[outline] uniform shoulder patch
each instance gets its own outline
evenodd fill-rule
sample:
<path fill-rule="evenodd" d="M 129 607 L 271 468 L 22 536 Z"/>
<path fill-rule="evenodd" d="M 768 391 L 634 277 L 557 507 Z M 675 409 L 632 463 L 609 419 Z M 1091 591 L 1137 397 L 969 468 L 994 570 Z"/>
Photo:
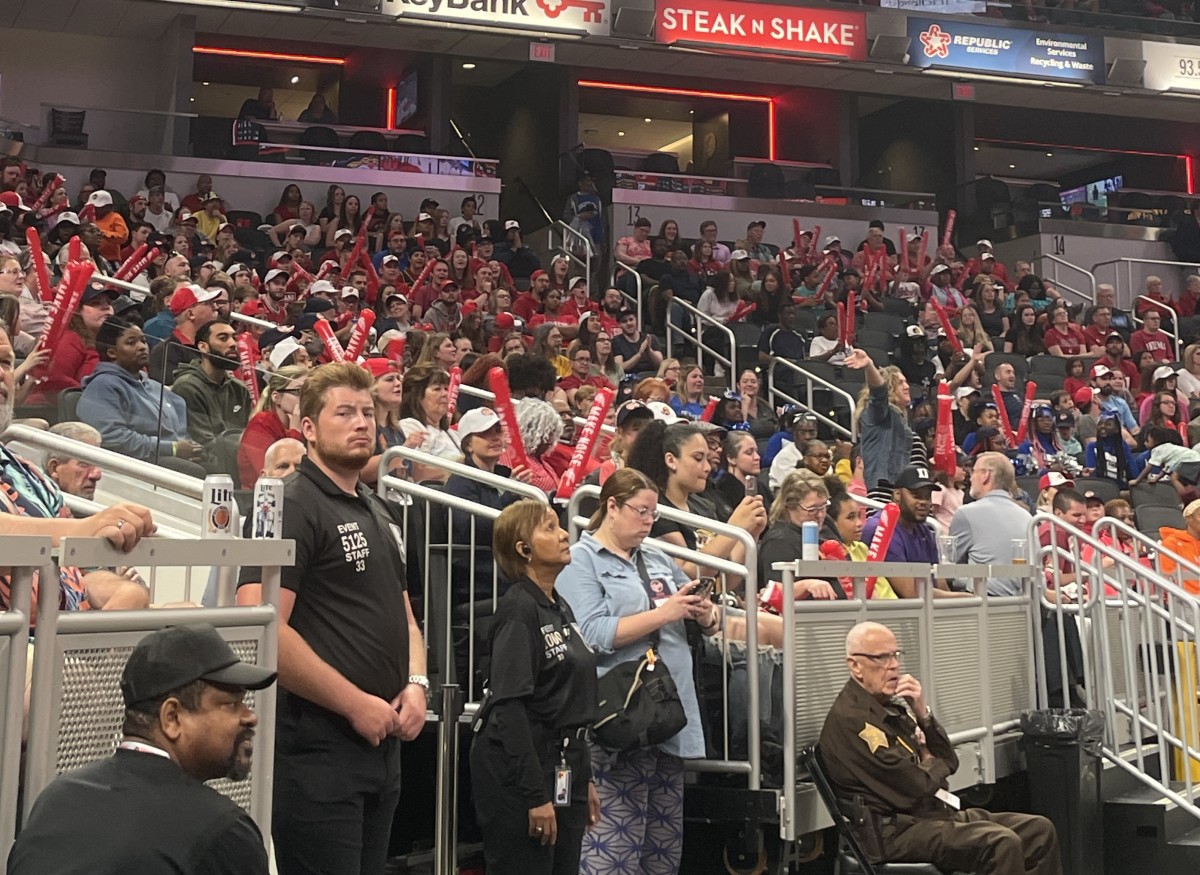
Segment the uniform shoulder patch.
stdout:
<path fill-rule="evenodd" d="M 867 745 L 871 754 L 873 754 L 881 747 L 886 748 L 890 746 L 885 732 L 869 723 L 864 723 L 864 729 L 857 734 Z"/>

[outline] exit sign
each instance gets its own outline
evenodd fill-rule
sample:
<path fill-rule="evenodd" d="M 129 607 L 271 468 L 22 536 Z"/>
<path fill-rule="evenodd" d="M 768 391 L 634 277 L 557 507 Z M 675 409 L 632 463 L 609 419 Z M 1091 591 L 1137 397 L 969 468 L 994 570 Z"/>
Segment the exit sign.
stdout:
<path fill-rule="evenodd" d="M 529 59 L 532 61 L 553 63 L 555 60 L 555 44 L 550 42 L 531 42 L 529 48 Z"/>
<path fill-rule="evenodd" d="M 952 86 L 952 96 L 954 100 L 967 101 L 971 101 L 975 100 L 975 90 L 974 85 L 969 83 L 955 82 Z"/>

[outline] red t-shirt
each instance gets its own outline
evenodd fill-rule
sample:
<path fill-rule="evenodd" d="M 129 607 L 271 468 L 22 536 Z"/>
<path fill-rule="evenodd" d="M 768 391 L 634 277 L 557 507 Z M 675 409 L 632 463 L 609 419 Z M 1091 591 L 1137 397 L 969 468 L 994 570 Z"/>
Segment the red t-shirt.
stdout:
<path fill-rule="evenodd" d="M 1184 291 L 1178 300 L 1174 302 L 1174 307 L 1179 316 L 1185 318 L 1197 315 L 1197 307 L 1200 302 L 1200 300 Z"/>
<path fill-rule="evenodd" d="M 1102 329 L 1098 326 L 1094 324 L 1083 329 L 1083 335 L 1087 345 L 1089 348 L 1096 347 L 1102 348 L 1106 345 L 1106 341 L 1109 334 L 1113 333 L 1113 329 Z"/>
<path fill-rule="evenodd" d="M 528 322 L 531 322 L 533 316 L 541 311 L 542 305 L 532 292 L 523 292 L 514 300 L 512 311 L 514 315 Z"/>
<path fill-rule="evenodd" d="M 1111 368 L 1119 369 L 1124 374 L 1132 386 L 1140 377 L 1136 366 L 1132 360 L 1123 357 L 1119 362 L 1114 361 L 1106 355 L 1098 358 L 1096 364 L 1103 364 Z"/>
<path fill-rule="evenodd" d="M 1136 358 L 1144 350 L 1150 351 L 1155 361 L 1171 361 L 1174 357 L 1174 347 L 1171 338 L 1164 332 L 1160 330 L 1151 335 L 1143 329 L 1133 333 L 1130 339 L 1130 347 L 1132 355 Z"/>
<path fill-rule="evenodd" d="M 574 324 L 578 324 L 579 318 L 584 310 L 595 313 L 600 313 L 600 308 L 598 303 L 590 300 L 584 305 L 582 311 L 573 297 L 569 297 L 563 303 L 560 310 L 561 317 L 573 320 Z"/>
<path fill-rule="evenodd" d="M 1064 332 L 1054 328 L 1049 328 L 1044 335 L 1044 344 L 1047 350 L 1056 345 L 1060 347 L 1062 353 L 1066 356 L 1075 356 L 1082 355 L 1086 350 L 1087 341 L 1082 330 L 1077 325 L 1069 324 Z"/>
<path fill-rule="evenodd" d="M 1157 310 L 1165 317 L 1174 318 L 1175 314 L 1175 309 L 1174 302 L 1160 294 L 1158 295 L 1148 295 L 1143 298 L 1138 299 L 1135 306 L 1135 312 L 1144 318 L 1144 314 L 1151 310 Z"/>

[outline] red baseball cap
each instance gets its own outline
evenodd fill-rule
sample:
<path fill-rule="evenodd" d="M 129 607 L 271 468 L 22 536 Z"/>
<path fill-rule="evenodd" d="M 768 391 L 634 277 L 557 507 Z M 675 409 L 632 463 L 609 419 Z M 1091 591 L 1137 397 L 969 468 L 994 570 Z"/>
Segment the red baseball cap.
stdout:
<path fill-rule="evenodd" d="M 256 298 L 248 301 L 243 304 L 240 313 L 247 316 L 258 316 L 262 314 L 264 308 L 262 302 Z"/>
<path fill-rule="evenodd" d="M 172 296 L 170 302 L 170 308 L 173 315 L 177 316 L 185 311 L 198 304 L 213 300 L 219 296 L 223 290 L 219 288 L 207 290 L 193 283 L 179 288 Z"/>
<path fill-rule="evenodd" d="M 505 331 L 509 331 L 513 330 L 515 323 L 513 315 L 507 312 L 503 312 L 496 315 L 495 320 L 495 325 L 498 330 Z"/>

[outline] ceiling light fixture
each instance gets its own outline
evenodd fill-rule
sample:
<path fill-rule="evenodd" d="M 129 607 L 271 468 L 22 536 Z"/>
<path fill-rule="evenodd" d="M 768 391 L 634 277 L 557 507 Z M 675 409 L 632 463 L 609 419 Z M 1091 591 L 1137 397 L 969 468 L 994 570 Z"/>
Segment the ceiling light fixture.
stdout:
<path fill-rule="evenodd" d="M 476 69 L 476 64 L 471 62 L 466 62 L 461 65 L 463 70 L 472 70 Z"/>
<path fill-rule="evenodd" d="M 620 138 L 625 136 L 625 131 L 618 131 L 617 134 Z"/>
<path fill-rule="evenodd" d="M 291 77 L 290 82 L 294 85 L 299 83 L 300 79 L 300 77 L 295 75 Z"/>
<path fill-rule="evenodd" d="M 652 119 L 650 118 L 644 118 L 644 123 L 648 124 L 652 123 Z"/>

